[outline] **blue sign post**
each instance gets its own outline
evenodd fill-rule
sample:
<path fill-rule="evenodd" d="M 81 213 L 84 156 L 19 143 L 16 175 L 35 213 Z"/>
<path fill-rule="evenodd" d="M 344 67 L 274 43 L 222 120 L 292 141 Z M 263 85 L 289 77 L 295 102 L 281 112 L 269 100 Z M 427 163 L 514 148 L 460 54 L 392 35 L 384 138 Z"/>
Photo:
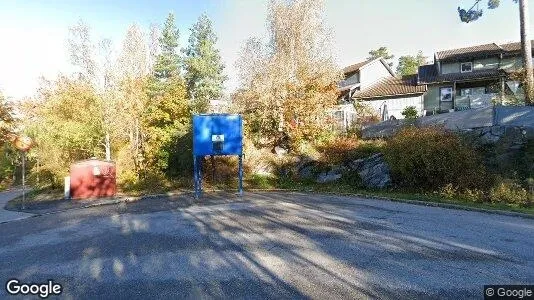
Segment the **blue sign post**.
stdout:
<path fill-rule="evenodd" d="M 239 187 L 238 185 L 239 194 L 242 195 L 242 188 L 243 170 L 242 161 L 243 143 L 242 120 L 241 115 L 233 114 L 203 114 L 201 115 L 193 115 L 193 149 L 194 177 L 195 197 L 199 197 L 202 191 L 202 157 L 208 155 L 212 156 L 219 155 L 237 155 L 239 158 L 239 169 L 238 173 L 239 179 Z"/>

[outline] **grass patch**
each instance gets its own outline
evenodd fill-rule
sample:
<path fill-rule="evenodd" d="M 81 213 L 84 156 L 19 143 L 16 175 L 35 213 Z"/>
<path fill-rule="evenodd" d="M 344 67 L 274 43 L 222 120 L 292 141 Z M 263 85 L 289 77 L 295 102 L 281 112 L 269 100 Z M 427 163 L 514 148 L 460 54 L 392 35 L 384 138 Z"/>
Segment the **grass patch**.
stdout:
<path fill-rule="evenodd" d="M 448 199 L 442 196 L 438 193 L 420 193 L 405 191 L 388 189 L 384 190 L 370 190 L 346 183 L 342 183 L 319 184 L 312 181 L 297 181 L 286 178 L 278 178 L 270 176 L 253 175 L 244 179 L 244 189 L 273 190 L 282 190 L 321 193 L 330 193 L 344 195 L 351 195 L 373 197 L 382 197 L 394 200 L 413 200 L 432 203 L 437 203 L 458 205 L 471 208 L 517 212 L 534 215 L 534 207 L 522 207 L 517 205 L 501 203 L 478 203 L 457 199 Z M 189 190 L 193 189 L 192 180 L 188 179 L 181 179 L 179 180 L 167 180 L 164 182 L 160 181 L 156 184 L 149 185 L 148 183 L 140 184 L 133 186 L 124 187 L 119 190 L 119 195 L 136 196 L 164 193 L 182 190 Z M 26 200 L 26 204 L 41 202 L 58 200 L 63 198 L 63 191 L 61 190 L 45 187 L 31 190 L 27 195 Z M 237 179 L 233 182 L 223 182 L 217 183 L 203 182 L 203 188 L 205 191 L 216 190 L 237 190 Z M 10 205 L 15 205 L 20 203 L 22 196 L 10 201 Z"/>
<path fill-rule="evenodd" d="M 39 187 L 30 189 L 32 190 L 27 190 L 25 194 L 25 204 L 38 203 L 56 201 L 64 198 L 64 191 L 60 189 L 50 187 L 49 185 L 44 187 Z M 8 202 L 10 206 L 14 205 L 18 205 L 22 203 L 22 196 L 16 197 L 18 198 L 13 199 Z"/>
<path fill-rule="evenodd" d="M 287 179 L 280 179 L 272 178 L 268 179 L 262 178 L 256 178 L 254 182 L 262 182 L 262 188 L 267 190 L 272 189 L 293 190 L 305 192 L 325 193 L 344 194 L 374 197 L 382 197 L 394 200 L 412 200 L 433 203 L 437 203 L 458 205 L 471 208 L 475 208 L 491 210 L 498 210 L 516 212 L 534 215 L 534 207 L 523 207 L 514 204 L 496 203 L 482 203 L 470 202 L 459 199 L 447 199 L 437 193 L 420 193 L 388 189 L 382 190 L 374 190 L 364 189 L 347 184 L 341 183 L 319 184 L 312 181 L 294 181 Z"/>

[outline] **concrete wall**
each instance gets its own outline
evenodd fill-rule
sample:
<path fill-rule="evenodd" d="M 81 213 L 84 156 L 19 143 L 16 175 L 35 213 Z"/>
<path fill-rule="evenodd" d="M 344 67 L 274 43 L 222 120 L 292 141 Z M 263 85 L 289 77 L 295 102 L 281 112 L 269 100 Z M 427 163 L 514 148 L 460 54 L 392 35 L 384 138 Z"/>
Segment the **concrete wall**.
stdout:
<path fill-rule="evenodd" d="M 534 107 L 530 106 L 498 106 L 477 109 L 473 109 L 418 118 L 414 124 L 419 127 L 430 126 L 443 126 L 443 128 L 451 130 L 482 130 L 484 134 L 489 130 L 493 131 L 498 130 L 503 131 L 501 127 L 516 128 L 527 138 L 534 138 Z M 392 136 L 396 132 L 404 125 L 403 120 L 382 122 L 375 125 L 366 126 L 362 131 L 362 138 L 375 138 Z"/>
<path fill-rule="evenodd" d="M 387 69 L 381 62 L 380 60 L 377 60 L 367 65 L 360 69 L 360 75 L 361 89 L 364 89 L 378 80 L 387 77 L 392 77 L 392 76 Z"/>
<path fill-rule="evenodd" d="M 534 106 L 497 106 L 495 112 L 495 121 L 496 125 L 519 126 L 529 127 L 534 128 Z"/>
<path fill-rule="evenodd" d="M 382 110 L 385 104 L 387 105 L 388 119 L 393 116 L 397 119 L 403 119 L 402 111 L 409 106 L 414 106 L 418 112 L 419 116 L 423 114 L 423 106 L 424 100 L 422 95 L 415 96 L 408 96 L 368 101 L 359 102 L 368 105 L 374 109 L 382 117 Z"/>

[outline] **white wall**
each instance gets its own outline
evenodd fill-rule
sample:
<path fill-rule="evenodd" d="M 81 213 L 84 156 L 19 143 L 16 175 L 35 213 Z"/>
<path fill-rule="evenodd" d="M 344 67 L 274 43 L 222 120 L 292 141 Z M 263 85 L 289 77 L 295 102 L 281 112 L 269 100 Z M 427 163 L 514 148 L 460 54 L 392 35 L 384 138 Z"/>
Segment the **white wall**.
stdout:
<path fill-rule="evenodd" d="M 360 77 L 361 89 L 364 89 L 378 80 L 387 77 L 392 77 L 392 76 L 387 69 L 380 60 L 375 60 L 375 61 L 365 66 L 360 69 Z"/>
<path fill-rule="evenodd" d="M 379 100 L 365 101 L 360 101 L 360 103 L 365 104 L 370 106 L 381 116 L 384 103 L 387 105 L 388 117 L 394 116 L 397 119 L 403 119 L 402 111 L 409 106 L 415 106 L 417 111 L 420 116 L 423 115 L 423 95 L 417 96 L 408 96 L 400 98 L 383 99 Z"/>

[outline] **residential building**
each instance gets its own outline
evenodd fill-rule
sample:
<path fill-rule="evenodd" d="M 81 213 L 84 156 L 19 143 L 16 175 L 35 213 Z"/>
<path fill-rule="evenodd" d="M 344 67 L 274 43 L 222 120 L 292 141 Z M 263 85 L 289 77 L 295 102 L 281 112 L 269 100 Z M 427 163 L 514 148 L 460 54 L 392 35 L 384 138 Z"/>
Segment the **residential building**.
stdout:
<path fill-rule="evenodd" d="M 522 83 L 518 81 L 514 75 L 523 67 L 520 43 L 497 44 L 492 43 L 469 47 L 436 52 L 434 56 L 434 63 L 419 67 L 417 85 L 427 85 L 427 91 L 424 97 L 424 108 L 427 114 L 491 106 L 494 102 L 501 102 L 504 98 L 519 102 L 524 101 L 524 94 L 522 90 Z"/>
<path fill-rule="evenodd" d="M 423 113 L 423 96 L 426 91 L 426 86 L 417 84 L 417 76 L 413 75 L 400 78 L 396 77 L 395 74 L 384 59 L 377 59 L 364 61 L 347 67 L 343 69 L 345 79 L 339 83 L 339 93 L 340 91 L 339 103 L 335 115 L 339 127 L 347 127 L 354 118 L 355 111 L 354 107 L 354 103 L 361 103 L 370 107 L 383 120 L 394 118 L 403 118 L 402 112 L 406 106 L 414 106 L 421 116 Z"/>
<path fill-rule="evenodd" d="M 518 71 L 523 67 L 520 43 L 513 43 L 501 44 L 493 43 L 435 52 L 433 63 L 419 67 L 417 74 L 397 78 L 384 59 L 369 60 L 352 65 L 344 69 L 345 79 L 339 83 L 339 103 L 335 114 L 340 126 L 346 128 L 354 118 L 354 103 L 360 103 L 369 106 L 382 120 L 403 118 L 402 111 L 409 106 L 414 106 L 419 115 L 424 115 L 491 106 L 497 102 L 502 104 L 504 100 L 519 103 L 525 100 L 521 82 L 517 79 Z"/>

